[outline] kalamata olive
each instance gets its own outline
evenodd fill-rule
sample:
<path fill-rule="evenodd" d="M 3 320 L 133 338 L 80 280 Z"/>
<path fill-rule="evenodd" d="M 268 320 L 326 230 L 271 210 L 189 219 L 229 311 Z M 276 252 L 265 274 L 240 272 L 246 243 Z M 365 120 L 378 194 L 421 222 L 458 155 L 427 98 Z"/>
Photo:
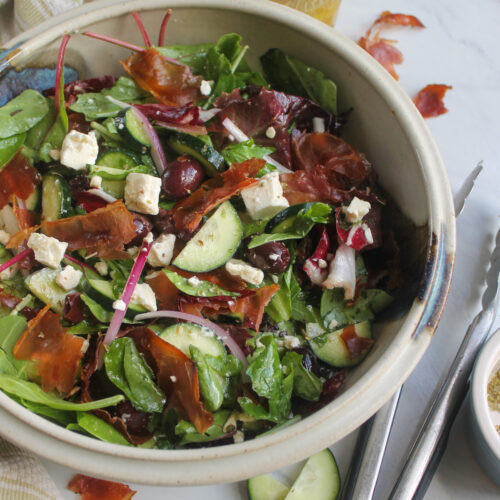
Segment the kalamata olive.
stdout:
<path fill-rule="evenodd" d="M 137 246 L 141 245 L 142 241 L 146 235 L 150 232 L 152 228 L 152 224 L 146 216 L 140 214 L 134 213 L 133 216 L 133 222 L 136 227 L 136 236 L 129 242 L 127 246 Z"/>
<path fill-rule="evenodd" d="M 68 184 L 71 190 L 75 192 L 84 191 L 90 188 L 90 183 L 86 175 L 78 175 L 68 180 Z"/>
<path fill-rule="evenodd" d="M 169 198 L 175 200 L 185 197 L 198 188 L 202 181 L 204 176 L 204 171 L 198 161 L 191 157 L 187 156 L 181 156 L 174 161 L 168 164 L 167 168 L 162 176 L 162 192 Z"/>
<path fill-rule="evenodd" d="M 286 246 L 280 242 L 270 242 L 255 248 L 246 250 L 246 256 L 253 265 L 264 271 L 272 273 L 280 273 L 285 271 L 290 262 L 290 253 Z"/>
<path fill-rule="evenodd" d="M 166 209 L 160 208 L 159 213 L 155 216 L 152 217 L 153 223 L 154 228 L 156 232 L 160 234 L 165 233 L 169 234 L 171 233 L 175 233 L 175 225 L 174 221 L 172 217 Z"/>

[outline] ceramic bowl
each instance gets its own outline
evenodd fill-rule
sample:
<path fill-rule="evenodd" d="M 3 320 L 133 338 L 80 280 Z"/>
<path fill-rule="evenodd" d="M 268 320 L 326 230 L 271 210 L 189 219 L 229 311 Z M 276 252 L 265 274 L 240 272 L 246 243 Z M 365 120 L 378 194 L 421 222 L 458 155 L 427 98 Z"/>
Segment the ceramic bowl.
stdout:
<path fill-rule="evenodd" d="M 352 109 L 344 136 L 373 163 L 382 185 L 413 224 L 402 224 L 402 254 L 406 257 L 408 284 L 398 295 L 398 310 L 375 326 L 375 345 L 366 360 L 350 374 L 341 394 L 326 407 L 297 423 L 267 436 L 237 444 L 200 449 L 180 450 L 149 450 L 117 446 L 68 431 L 24 409 L 4 394 L 0 393 L 0 433 L 12 441 L 52 460 L 91 474 L 122 480 L 158 484 L 202 484 L 237 480 L 272 470 L 304 458 L 344 437 L 375 413 L 407 378 L 428 346 L 441 314 L 450 283 L 455 247 L 454 209 L 444 166 L 428 128 L 407 95 L 389 74 L 353 42 L 331 28 L 292 9 L 261 0 L 140 0 L 128 2 L 112 0 L 91 3 L 54 19 L 11 41 L 6 48 L 12 50 L 0 62 L 0 95 L 13 89 L 19 92 L 31 76 L 33 85 L 49 73 L 53 83 L 53 65 L 61 37 L 66 32 L 73 33 L 65 61 L 82 78 L 110 74 L 122 74 L 118 60 L 129 56 L 124 49 L 83 37 L 75 32 L 88 29 L 141 45 L 142 40 L 130 12 L 138 10 L 149 33 L 157 33 L 165 8 L 170 7 L 175 11 L 167 30 L 167 43 L 196 43 L 213 41 L 226 32 L 238 32 L 251 47 L 248 59 L 258 68 L 258 57 L 271 47 L 277 47 L 321 70 L 338 84 L 341 109 Z"/>
<path fill-rule="evenodd" d="M 500 426 L 500 412 L 490 410 L 487 398 L 488 384 L 493 376 L 500 368 L 500 330 L 497 330 L 483 346 L 476 360 L 472 374 L 468 403 L 469 431 L 469 442 L 480 465 L 490 478 L 500 486 L 500 434 L 495 426 Z"/>

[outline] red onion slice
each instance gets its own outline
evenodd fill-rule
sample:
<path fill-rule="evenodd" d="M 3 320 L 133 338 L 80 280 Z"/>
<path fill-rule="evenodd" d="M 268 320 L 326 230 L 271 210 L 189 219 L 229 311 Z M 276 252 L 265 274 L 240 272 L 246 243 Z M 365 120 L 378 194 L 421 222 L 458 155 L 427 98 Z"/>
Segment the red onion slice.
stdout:
<path fill-rule="evenodd" d="M 133 293 L 143 269 L 148 255 L 150 251 L 153 241 L 149 242 L 143 241 L 141 248 L 128 278 L 122 294 L 120 300 L 124 302 L 125 306 L 123 310 L 115 309 L 111 322 L 105 336 L 103 344 L 108 345 L 114 340 L 115 340 L 118 334 Z"/>
<path fill-rule="evenodd" d="M 98 197 L 102 199 L 108 203 L 112 203 L 116 201 L 117 201 L 117 199 L 107 193 L 103 190 L 99 188 L 91 188 L 85 192 Z"/>
<path fill-rule="evenodd" d="M 226 117 L 222 122 L 222 124 L 231 135 L 239 142 L 243 142 L 249 140 L 249 137 L 240 129 L 237 126 L 233 121 Z M 262 157 L 268 163 L 276 167 L 279 172 L 286 173 L 291 173 L 292 171 L 277 161 L 273 159 L 270 155 L 266 155 Z"/>
<path fill-rule="evenodd" d="M 1 272 L 7 269 L 15 264 L 27 256 L 33 253 L 33 251 L 31 248 L 27 248 L 15 256 L 0 265 L 0 272 Z"/>
<path fill-rule="evenodd" d="M 64 257 L 65 259 L 82 268 L 82 269 L 85 274 L 85 269 L 87 269 L 97 274 L 98 274 L 97 270 L 93 267 L 92 266 L 77 259 L 68 254 L 65 254 Z"/>
<path fill-rule="evenodd" d="M 134 320 L 139 321 L 157 318 L 168 318 L 179 319 L 195 323 L 208 329 L 214 332 L 221 342 L 226 346 L 232 354 L 242 362 L 244 368 L 248 367 L 248 363 L 245 355 L 234 339 L 222 328 L 216 324 L 202 317 L 187 313 L 175 311 L 168 311 L 164 310 L 155 312 L 143 313 L 135 316 Z"/>

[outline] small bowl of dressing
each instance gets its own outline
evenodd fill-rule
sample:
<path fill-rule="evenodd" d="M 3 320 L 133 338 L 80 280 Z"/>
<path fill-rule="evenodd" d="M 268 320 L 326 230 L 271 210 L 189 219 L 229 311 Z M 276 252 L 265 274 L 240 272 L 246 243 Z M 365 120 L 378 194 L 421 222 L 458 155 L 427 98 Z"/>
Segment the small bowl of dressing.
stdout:
<path fill-rule="evenodd" d="M 483 469 L 493 481 L 500 486 L 500 328 L 490 338 L 482 348 L 476 360 L 471 379 L 471 391 L 469 400 L 470 442 L 476 458 Z"/>

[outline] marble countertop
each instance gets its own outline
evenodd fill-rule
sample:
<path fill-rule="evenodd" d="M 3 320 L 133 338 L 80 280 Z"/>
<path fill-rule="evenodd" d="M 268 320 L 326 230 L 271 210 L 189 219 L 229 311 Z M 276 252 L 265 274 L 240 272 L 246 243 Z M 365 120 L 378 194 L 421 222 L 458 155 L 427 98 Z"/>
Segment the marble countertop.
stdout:
<path fill-rule="evenodd" d="M 384 9 L 416 15 L 426 26 L 425 30 L 393 29 L 387 37 L 399 40 L 398 46 L 404 54 L 405 62 L 397 68 L 401 84 L 412 97 L 428 83 L 442 83 L 454 86 L 446 96 L 447 115 L 427 120 L 446 164 L 453 192 L 457 190 L 466 176 L 481 159 L 484 163 L 484 168 L 457 224 L 458 237 L 455 273 L 449 298 L 442 318 L 430 348 L 404 386 L 375 498 L 385 499 L 391 489 L 426 407 L 452 360 L 467 326 L 478 311 L 487 260 L 499 222 L 500 146 L 498 121 L 500 116 L 500 58 L 498 50 L 497 22 L 500 18 L 500 2 L 496 0 L 439 0 L 343 0 L 336 29 L 357 40 Z M 500 488 L 494 485 L 482 471 L 472 456 L 466 437 L 466 424 L 462 410 L 454 426 L 447 450 L 426 495 L 427 499 L 491 499 L 500 497 Z M 203 487 L 168 488 L 130 485 L 139 492 L 134 498 L 151 500 L 160 499 L 235 499 L 246 498 L 244 482 Z M 332 446 L 342 475 L 346 473 L 356 436 L 356 432 Z M 43 460 L 45 466 L 60 488 L 63 499 L 74 499 L 74 495 L 64 488 L 74 471 Z M 278 472 L 291 477 L 298 465 Z M 500 326 L 498 317 L 495 326 Z"/>

